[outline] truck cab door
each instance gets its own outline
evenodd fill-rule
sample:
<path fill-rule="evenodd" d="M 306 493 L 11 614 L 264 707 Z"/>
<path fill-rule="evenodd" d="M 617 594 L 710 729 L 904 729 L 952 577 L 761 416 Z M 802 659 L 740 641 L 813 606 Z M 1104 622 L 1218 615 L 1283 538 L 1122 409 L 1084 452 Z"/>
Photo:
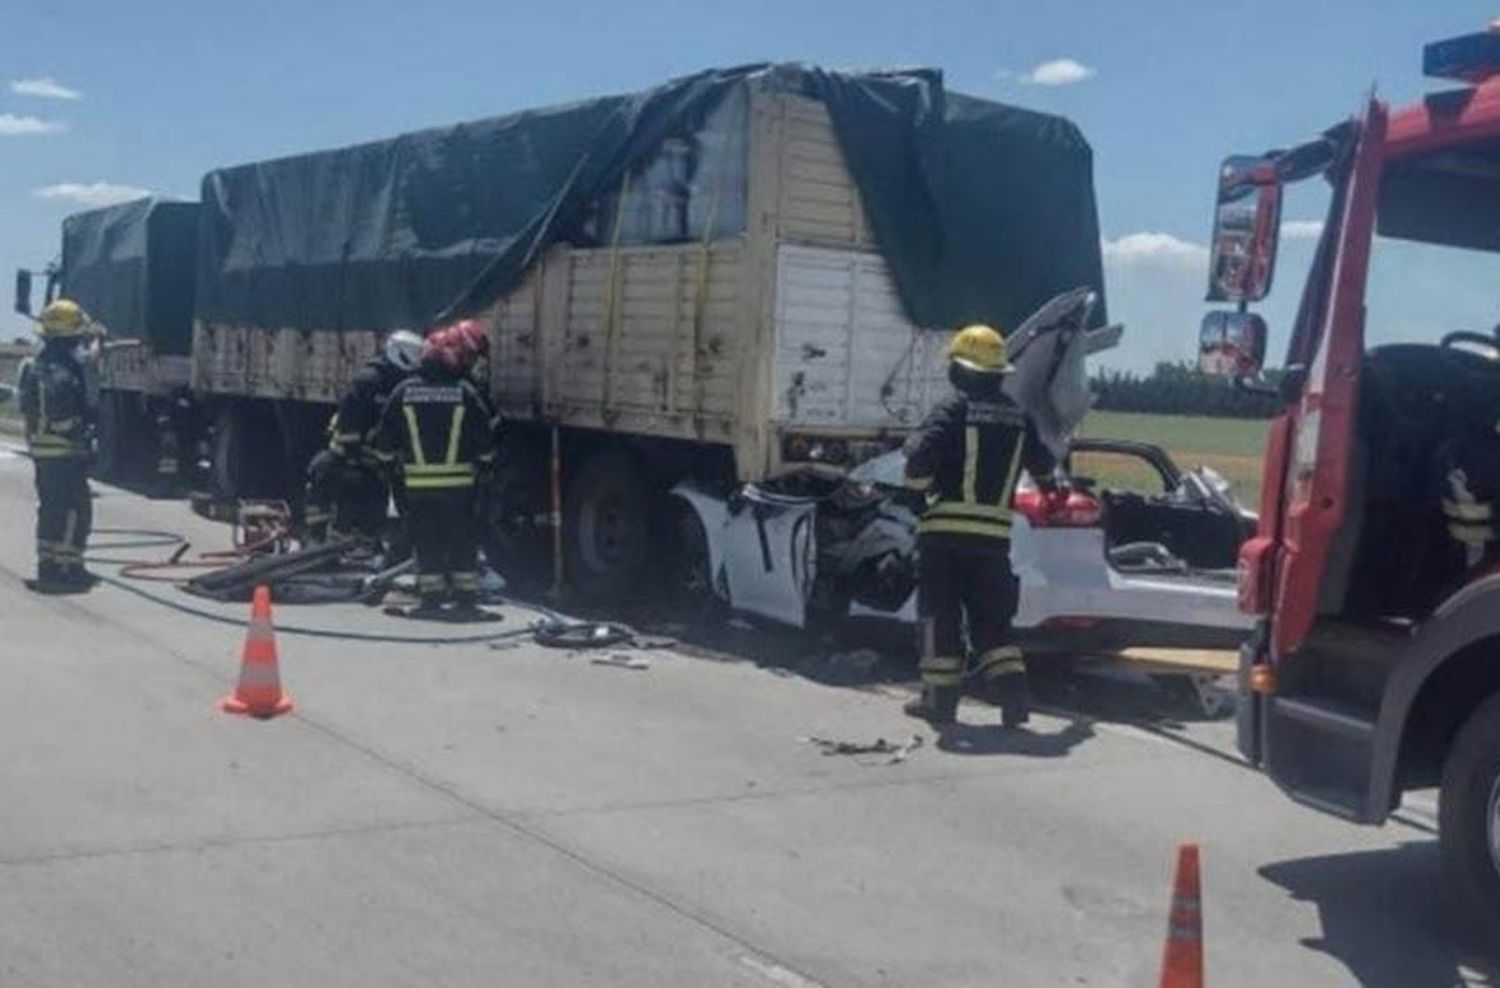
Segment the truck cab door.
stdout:
<path fill-rule="evenodd" d="M 1318 613 L 1333 606 L 1324 596 L 1335 537 L 1349 513 L 1350 479 L 1357 439 L 1357 401 L 1364 347 L 1365 292 L 1388 115 L 1385 105 L 1372 98 L 1366 108 L 1349 171 L 1328 288 L 1328 301 L 1318 334 L 1308 334 L 1302 352 L 1289 353 L 1288 362 L 1308 367 L 1305 387 L 1291 414 L 1278 542 L 1278 557 L 1274 571 L 1274 605 L 1271 644 L 1273 656 L 1287 655 L 1307 636 Z"/>

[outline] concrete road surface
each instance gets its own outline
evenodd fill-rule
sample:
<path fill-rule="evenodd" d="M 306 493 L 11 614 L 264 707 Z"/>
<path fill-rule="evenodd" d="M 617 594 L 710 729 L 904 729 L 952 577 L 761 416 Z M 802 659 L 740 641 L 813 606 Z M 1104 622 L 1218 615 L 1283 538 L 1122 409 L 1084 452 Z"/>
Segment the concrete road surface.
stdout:
<path fill-rule="evenodd" d="M 746 662 L 653 650 L 648 669 L 613 668 L 516 638 L 502 647 L 341 640 L 291 632 L 293 628 L 424 637 L 473 631 L 404 621 L 355 605 L 277 608 L 281 665 L 297 713 L 268 723 L 232 718 L 214 708 L 235 677 L 245 607 L 203 604 L 165 585 L 125 580 L 80 597 L 37 597 L 20 582 L 32 572 L 30 463 L 3 450 L 0 457 L 0 639 L 0 985 L 133 986 L 196 985 L 734 985 L 745 986 L 1154 985 L 1176 842 L 1196 838 L 1203 847 L 1208 978 L 1216 986 L 1496 984 L 1498 965 L 1460 935 L 1443 899 L 1427 804 L 1385 830 L 1361 830 L 1298 808 L 1232 759 L 1224 721 L 1168 729 L 1170 737 L 1108 719 L 1114 700 L 1071 682 L 1051 691 L 1058 708 L 1020 736 L 992 730 L 993 710 L 966 706 L 971 729 L 933 738 L 902 763 L 824 755 L 800 737 L 907 739 L 916 728 L 899 714 L 900 689 L 831 687 Z M 228 529 L 192 517 L 185 506 L 98 488 L 99 527 L 179 531 L 199 549 L 224 548 Z M 119 547 L 141 536 L 100 532 L 95 554 L 159 559 L 162 547 Z M 492 631 L 522 630 L 535 615 L 513 607 Z"/>

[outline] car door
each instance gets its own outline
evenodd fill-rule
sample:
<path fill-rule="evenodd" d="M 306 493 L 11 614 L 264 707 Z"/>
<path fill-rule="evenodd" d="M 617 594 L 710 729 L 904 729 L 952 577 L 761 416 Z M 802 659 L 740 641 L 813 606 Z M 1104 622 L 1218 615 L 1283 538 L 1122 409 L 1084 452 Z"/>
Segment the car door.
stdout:
<path fill-rule="evenodd" d="M 817 575 L 815 521 L 818 504 L 817 499 L 773 494 L 753 484 L 736 492 L 728 501 L 722 548 L 725 581 L 731 606 L 737 610 L 801 628 L 807 624 L 807 601 Z"/>

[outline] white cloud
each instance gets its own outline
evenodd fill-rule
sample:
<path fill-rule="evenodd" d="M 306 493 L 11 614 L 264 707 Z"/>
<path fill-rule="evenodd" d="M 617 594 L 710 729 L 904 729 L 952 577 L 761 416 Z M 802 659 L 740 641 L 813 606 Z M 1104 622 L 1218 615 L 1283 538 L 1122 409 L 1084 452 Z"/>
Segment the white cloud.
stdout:
<path fill-rule="evenodd" d="M 1316 239 L 1321 236 L 1323 229 L 1323 220 L 1286 220 L 1281 224 L 1281 237 L 1288 239 Z"/>
<path fill-rule="evenodd" d="M 1093 359 L 1091 364 L 1146 373 L 1158 361 L 1191 360 L 1195 353 L 1195 330 L 1205 308 L 1203 301 L 1207 281 L 1209 252 L 1207 246 L 1158 231 L 1138 231 L 1102 241 L 1109 319 L 1125 324 L 1126 330 L 1120 346 Z"/>
<path fill-rule="evenodd" d="M 33 194 L 39 198 L 63 200 L 90 207 L 106 206 L 150 195 L 150 190 L 129 185 L 98 181 L 90 183 L 60 183 L 35 189 Z"/>
<path fill-rule="evenodd" d="M 30 79 L 13 80 L 10 84 L 11 91 L 19 95 L 62 100 L 78 100 L 83 95 L 81 91 L 62 85 L 49 75 Z"/>
<path fill-rule="evenodd" d="M 1106 265 L 1112 262 L 1118 265 L 1183 267 L 1189 265 L 1201 269 L 1206 277 L 1208 254 L 1207 246 L 1183 240 L 1163 232 L 1146 231 L 1128 234 L 1112 240 L 1104 239 L 1102 247 Z"/>
<path fill-rule="evenodd" d="M 1091 79 L 1097 74 L 1095 69 L 1070 58 L 1060 58 L 1043 62 L 1035 66 L 1031 71 L 1020 76 L 1020 80 L 1027 84 L 1053 87 L 1075 84 Z"/>
<path fill-rule="evenodd" d="M 15 136 L 56 133 L 66 130 L 66 124 L 59 121 L 44 120 L 33 116 L 22 116 L 6 113 L 0 113 L 0 136 Z"/>

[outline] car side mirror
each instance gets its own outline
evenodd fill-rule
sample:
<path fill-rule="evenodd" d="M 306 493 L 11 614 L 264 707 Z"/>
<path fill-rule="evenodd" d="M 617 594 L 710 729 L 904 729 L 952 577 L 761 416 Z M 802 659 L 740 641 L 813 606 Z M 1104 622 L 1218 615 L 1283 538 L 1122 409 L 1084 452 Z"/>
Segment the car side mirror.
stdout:
<path fill-rule="evenodd" d="M 17 269 L 15 276 L 14 311 L 27 316 L 32 315 L 31 306 L 32 280 L 31 271 L 24 269 Z"/>
<path fill-rule="evenodd" d="M 1218 310 L 1206 314 L 1200 326 L 1198 368 L 1203 374 L 1240 379 L 1252 379 L 1259 375 L 1263 367 L 1267 338 L 1266 322 L 1256 313 Z"/>
<path fill-rule="evenodd" d="M 1206 300 L 1213 302 L 1250 302 L 1262 300 L 1270 291 L 1279 239 L 1282 187 L 1277 178 L 1274 163 L 1262 158 L 1235 156 L 1227 159 L 1221 167 L 1210 259 L 1210 279 Z"/>

